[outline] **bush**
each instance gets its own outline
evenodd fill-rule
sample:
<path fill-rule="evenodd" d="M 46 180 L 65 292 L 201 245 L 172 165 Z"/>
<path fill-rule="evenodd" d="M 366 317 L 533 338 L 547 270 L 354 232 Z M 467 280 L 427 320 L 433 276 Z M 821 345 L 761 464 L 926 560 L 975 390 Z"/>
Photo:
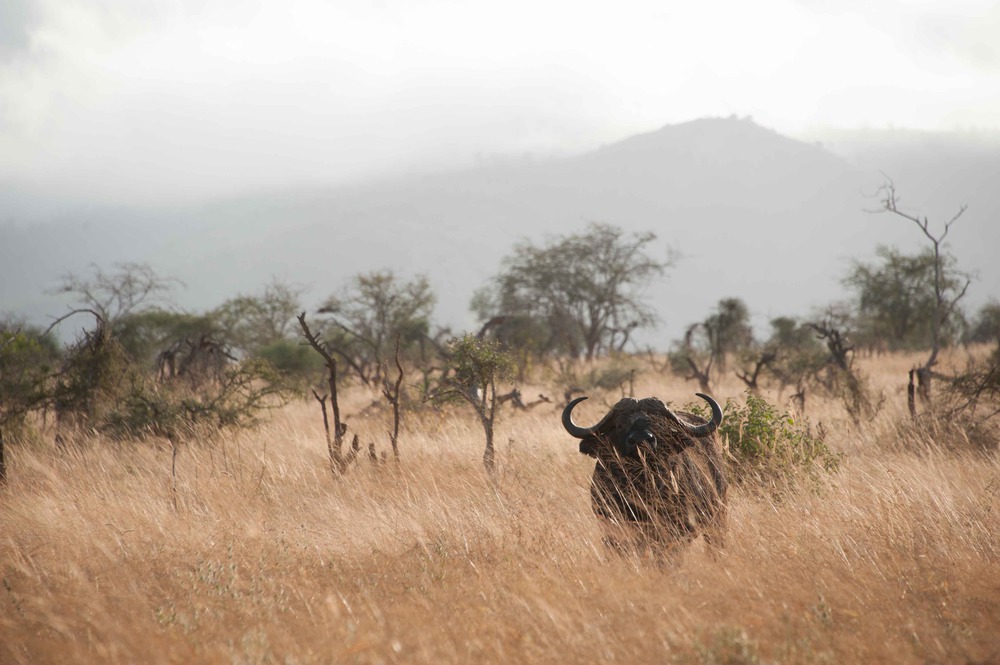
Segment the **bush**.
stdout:
<path fill-rule="evenodd" d="M 223 347 L 207 338 L 202 338 L 181 361 L 181 371 L 153 376 L 131 356 L 108 327 L 99 322 L 95 330 L 86 332 L 67 352 L 50 395 L 60 422 L 93 432 L 99 432 L 117 439 L 140 439 L 147 436 L 182 437 L 224 428 L 249 427 L 257 424 L 266 409 L 283 404 L 290 392 L 283 378 L 265 360 L 249 359 L 239 363 L 231 362 Z"/>
<path fill-rule="evenodd" d="M 87 331 L 65 353 L 63 362 L 56 376 L 50 396 L 59 422 L 85 428 L 98 428 L 103 419 L 128 392 L 131 386 L 140 379 L 142 371 L 132 360 L 125 349 L 103 324 L 99 324 L 94 331 Z"/>
<path fill-rule="evenodd" d="M 940 401 L 935 405 L 934 415 L 945 425 L 962 433 L 958 438 L 959 448 L 969 443 L 973 449 L 986 451 L 995 450 L 1000 446 L 1000 346 L 984 359 L 971 359 L 965 370 L 945 379 Z"/>
<path fill-rule="evenodd" d="M 268 410 L 286 404 L 290 391 L 270 365 L 260 360 L 248 360 L 224 369 L 218 381 L 209 382 L 196 389 L 179 382 L 156 383 L 149 379 L 133 382 L 127 393 L 117 400 L 97 426 L 103 432 L 117 439 L 140 439 L 150 435 L 164 437 L 184 437 L 229 428 L 249 428 L 259 424 L 262 414 Z"/>
<path fill-rule="evenodd" d="M 718 432 L 728 449 L 731 469 L 731 478 L 736 484 L 751 483 L 772 485 L 793 480 L 801 473 L 805 473 L 814 483 L 819 481 L 821 472 L 833 473 L 837 471 L 843 455 L 830 450 L 821 436 L 815 435 L 808 420 L 796 421 L 788 412 L 781 412 L 764 398 L 747 391 L 743 405 L 730 398 L 724 408 L 725 416 Z M 688 408 L 694 413 L 708 417 L 702 404 Z"/>
<path fill-rule="evenodd" d="M 12 440 L 16 440 L 26 433 L 26 420 L 28 413 L 44 404 L 47 396 L 45 383 L 59 360 L 59 351 L 53 339 L 34 328 L 23 329 L 12 324 L 0 323 L 0 429 Z"/>

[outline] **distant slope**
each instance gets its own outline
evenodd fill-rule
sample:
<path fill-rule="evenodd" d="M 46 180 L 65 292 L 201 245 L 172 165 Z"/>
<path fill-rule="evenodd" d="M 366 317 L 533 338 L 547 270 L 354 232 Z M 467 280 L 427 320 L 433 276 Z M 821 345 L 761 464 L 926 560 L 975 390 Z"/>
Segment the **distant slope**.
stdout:
<path fill-rule="evenodd" d="M 861 209 L 875 204 L 861 193 L 874 190 L 881 177 L 875 169 L 814 144 L 793 140 L 741 119 L 706 119 L 662 128 L 572 158 L 504 164 L 457 172 L 430 174 L 323 191 L 288 192 L 220 202 L 206 207 L 169 210 L 88 210 L 67 212 L 43 223 L 0 227 L 0 310 L 20 310 L 37 318 L 59 307 L 41 293 L 67 270 L 83 270 L 89 262 L 144 260 L 189 284 L 178 300 L 187 307 L 209 307 L 238 292 L 256 290 L 273 275 L 309 286 L 312 304 L 339 287 L 347 276 L 365 270 L 391 267 L 403 273 L 427 272 L 439 296 L 438 319 L 459 328 L 472 325 L 467 309 L 471 294 L 493 273 L 516 241 L 579 231 L 589 221 L 610 222 L 635 231 L 655 230 L 660 239 L 656 251 L 678 250 L 686 257 L 648 294 L 665 321 L 660 332 L 643 340 L 663 346 L 722 297 L 743 296 L 763 325 L 770 316 L 804 313 L 841 295 L 840 278 L 853 257 L 870 256 L 879 241 L 917 246 L 918 236 L 901 221 L 867 215 Z M 980 181 L 953 175 L 967 168 L 957 156 L 933 196 L 970 204 L 969 219 L 954 230 L 955 250 L 964 265 L 981 270 L 989 292 L 997 293 L 998 273 L 982 246 L 995 232 L 996 201 Z M 928 186 L 911 187 L 908 179 L 925 182 L 902 168 L 896 183 L 905 195 L 928 195 Z M 905 161 L 921 177 L 935 165 L 934 154 L 925 159 Z"/>

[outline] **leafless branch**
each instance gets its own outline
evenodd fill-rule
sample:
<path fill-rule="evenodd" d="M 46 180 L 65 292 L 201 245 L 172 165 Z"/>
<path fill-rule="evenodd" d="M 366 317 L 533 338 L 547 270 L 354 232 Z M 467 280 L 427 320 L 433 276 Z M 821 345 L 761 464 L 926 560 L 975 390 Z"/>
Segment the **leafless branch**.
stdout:
<path fill-rule="evenodd" d="M 74 309 L 62 316 L 55 319 L 44 332 L 42 336 L 47 335 L 55 327 L 67 319 L 77 314 L 88 313 L 94 316 L 97 321 L 98 327 L 103 329 L 106 324 L 104 317 L 98 312 L 96 310 L 88 308 L 77 308 L 79 309 Z"/>

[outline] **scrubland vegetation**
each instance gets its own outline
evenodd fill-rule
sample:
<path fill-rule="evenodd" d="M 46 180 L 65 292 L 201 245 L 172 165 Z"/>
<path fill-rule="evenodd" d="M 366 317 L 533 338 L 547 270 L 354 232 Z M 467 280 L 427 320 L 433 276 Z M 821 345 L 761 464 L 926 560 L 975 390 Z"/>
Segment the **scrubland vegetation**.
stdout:
<path fill-rule="evenodd" d="M 479 462 L 483 434 L 473 412 L 423 410 L 403 423 L 400 462 L 358 463 L 347 475 L 331 478 L 316 403 L 293 401 L 258 429 L 230 431 L 183 442 L 174 458 L 167 441 L 117 442 L 85 437 L 59 450 L 48 441 L 8 448 L 9 480 L 0 495 L 2 594 L 0 661 L 9 663 L 70 662 L 699 662 L 990 662 L 1000 656 L 1000 467 L 995 448 L 970 441 L 961 423 L 943 420 L 911 422 L 899 378 L 915 359 L 898 353 L 858 361 L 873 387 L 889 396 L 878 418 L 856 429 L 835 398 L 812 399 L 808 419 L 841 458 L 839 471 L 771 493 L 750 482 L 732 490 L 727 547 L 713 556 L 699 541 L 669 562 L 608 552 L 587 495 L 592 466 L 558 424 L 558 410 L 545 403 L 527 412 L 505 407 L 497 425 L 496 482 L 489 482 Z M 636 394 L 655 394 L 680 405 L 691 401 L 689 384 L 648 371 L 637 378 Z M 377 412 L 350 420 L 363 439 L 387 440 L 388 416 Z M 373 393 L 358 386 L 341 395 L 345 414 L 357 414 L 373 399 Z M 717 395 L 742 401 L 743 385 L 734 378 L 718 382 Z M 943 362 L 963 367 L 965 353 L 954 351 Z"/>

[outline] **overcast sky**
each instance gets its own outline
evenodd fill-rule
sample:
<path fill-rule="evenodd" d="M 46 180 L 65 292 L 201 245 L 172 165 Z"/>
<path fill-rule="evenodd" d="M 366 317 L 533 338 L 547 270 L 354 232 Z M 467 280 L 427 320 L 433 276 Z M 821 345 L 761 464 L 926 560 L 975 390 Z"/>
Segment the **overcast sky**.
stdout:
<path fill-rule="evenodd" d="M 1000 130 L 1000 2 L 976 0 L 798 0 L 667 2 L 663 0 L 504 0 L 237 0 L 218 2 L 179 0 L 1 0 L 0 5 L 0 185 L 114 203 L 189 202 L 256 189 L 338 182 L 404 169 L 465 164 L 493 155 L 546 154 L 576 151 L 669 124 L 706 116 L 751 115 L 760 124 L 790 135 L 820 126 L 937 129 L 971 128 Z"/>

